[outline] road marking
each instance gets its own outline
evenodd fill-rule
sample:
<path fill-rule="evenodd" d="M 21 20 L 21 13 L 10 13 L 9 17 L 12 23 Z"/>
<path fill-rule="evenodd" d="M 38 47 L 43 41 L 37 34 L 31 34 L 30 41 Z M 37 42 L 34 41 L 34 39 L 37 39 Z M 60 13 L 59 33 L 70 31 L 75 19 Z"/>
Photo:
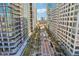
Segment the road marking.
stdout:
<path fill-rule="evenodd" d="M 42 56 L 49 56 L 54 55 L 54 52 L 51 46 L 49 45 L 50 43 L 48 36 L 49 35 L 45 32 L 47 31 L 43 31 L 43 33 L 42 31 L 40 36 L 41 36 L 40 40 L 41 38 L 41 50 Z M 48 41 L 45 41 L 46 40 Z"/>

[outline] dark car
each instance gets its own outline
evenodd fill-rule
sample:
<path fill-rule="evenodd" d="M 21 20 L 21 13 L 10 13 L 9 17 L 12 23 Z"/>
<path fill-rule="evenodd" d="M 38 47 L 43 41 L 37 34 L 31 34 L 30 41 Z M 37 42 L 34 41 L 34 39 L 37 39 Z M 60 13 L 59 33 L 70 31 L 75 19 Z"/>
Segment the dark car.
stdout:
<path fill-rule="evenodd" d="M 53 44 L 50 42 L 51 47 L 53 47 Z"/>
<path fill-rule="evenodd" d="M 37 55 L 36 53 L 36 56 L 40 56 L 41 54 L 42 53 L 38 53 Z"/>

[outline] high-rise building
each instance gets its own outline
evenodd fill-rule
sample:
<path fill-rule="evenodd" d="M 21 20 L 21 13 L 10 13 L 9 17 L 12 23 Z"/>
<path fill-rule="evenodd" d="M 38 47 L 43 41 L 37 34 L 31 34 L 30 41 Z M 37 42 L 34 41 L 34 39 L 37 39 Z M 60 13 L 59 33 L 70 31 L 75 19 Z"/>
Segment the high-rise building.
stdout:
<path fill-rule="evenodd" d="M 63 48 L 67 55 L 79 55 L 79 39 L 78 41 L 79 37 L 79 4 L 77 3 L 60 3 L 56 5 L 58 6 L 54 9 L 50 9 L 52 10 L 51 13 L 48 13 L 52 16 L 51 17 L 47 16 L 52 19 L 48 19 L 51 24 L 48 24 L 49 26 L 50 29 L 50 25 L 52 29 L 49 30 L 51 31 L 55 34 L 56 38 L 60 41 L 60 46 Z"/>
<path fill-rule="evenodd" d="M 34 29 L 36 26 L 37 19 L 37 15 L 36 4 L 34 3 L 29 3 L 29 6 L 28 4 L 29 10 L 28 8 L 29 12 L 28 13 L 29 17 L 28 24 L 29 22 L 28 27 L 29 25 L 28 31 L 29 29 L 29 37 L 31 35 L 34 30 Z"/>
<path fill-rule="evenodd" d="M 23 49 L 24 49 L 26 44 L 25 43 L 27 38 L 27 34 L 26 29 L 27 31 L 26 26 L 26 21 L 25 23 L 26 19 L 24 19 L 24 11 L 25 13 L 24 9 L 24 5 L 19 3 L 0 3 L 0 55 L 22 55 Z"/>
<path fill-rule="evenodd" d="M 53 15 L 52 11 L 56 8 L 56 3 L 48 3 L 47 6 L 47 22 L 49 29 L 53 30 L 52 29 L 52 13 Z M 50 25 L 51 25 L 51 26 L 50 27 Z"/>
<path fill-rule="evenodd" d="M 36 4 L 34 3 L 32 3 L 32 10 L 33 14 L 32 12 L 33 24 L 33 32 L 35 28 L 36 28 L 37 18 L 37 11 Z"/>

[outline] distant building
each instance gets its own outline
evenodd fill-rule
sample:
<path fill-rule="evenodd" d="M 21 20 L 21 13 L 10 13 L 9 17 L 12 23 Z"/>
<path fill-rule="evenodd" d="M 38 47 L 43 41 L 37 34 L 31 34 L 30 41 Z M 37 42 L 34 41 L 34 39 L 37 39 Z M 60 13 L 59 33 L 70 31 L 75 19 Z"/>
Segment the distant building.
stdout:
<path fill-rule="evenodd" d="M 41 17 L 41 20 L 44 21 L 45 20 L 44 17 Z"/>

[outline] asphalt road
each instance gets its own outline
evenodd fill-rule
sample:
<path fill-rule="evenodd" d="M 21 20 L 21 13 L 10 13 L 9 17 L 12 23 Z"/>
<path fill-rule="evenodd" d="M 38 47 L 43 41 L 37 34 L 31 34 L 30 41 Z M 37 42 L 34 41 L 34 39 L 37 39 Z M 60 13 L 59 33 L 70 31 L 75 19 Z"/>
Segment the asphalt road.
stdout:
<path fill-rule="evenodd" d="M 48 35 L 45 30 L 42 29 L 40 33 L 41 45 L 41 55 L 44 56 L 54 56 L 54 51 L 50 44 L 50 42 L 48 36 Z"/>

